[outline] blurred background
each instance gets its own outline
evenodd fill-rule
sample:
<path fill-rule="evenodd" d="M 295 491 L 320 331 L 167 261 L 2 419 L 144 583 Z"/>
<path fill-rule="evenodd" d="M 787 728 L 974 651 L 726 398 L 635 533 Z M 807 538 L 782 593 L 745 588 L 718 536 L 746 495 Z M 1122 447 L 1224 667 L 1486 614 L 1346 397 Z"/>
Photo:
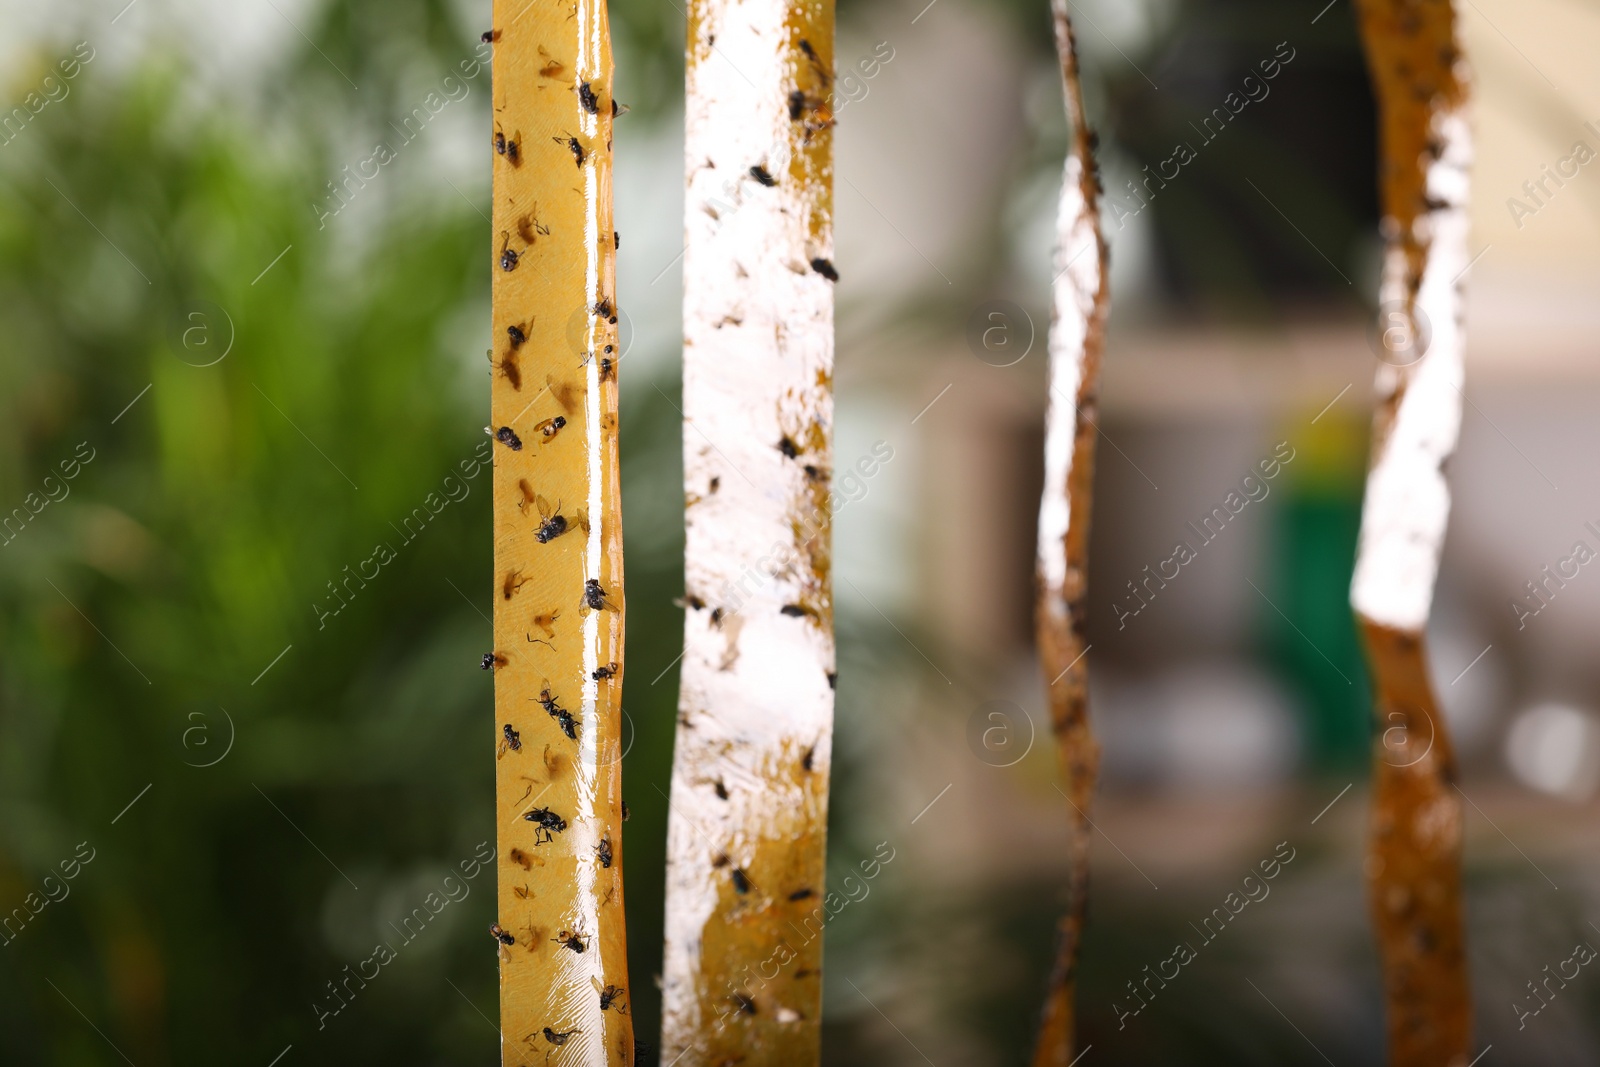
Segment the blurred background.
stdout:
<path fill-rule="evenodd" d="M 485 0 L 96 0 L 44 7 L 6 0 L 0 22 L 0 822 L 0 1062 L 22 1064 L 491 1064 L 497 1056 L 493 878 L 480 877 L 338 1015 L 317 1019 L 331 981 L 493 838 L 491 678 L 480 670 L 491 590 L 488 479 L 480 474 L 410 541 L 391 530 L 478 447 L 487 406 L 489 67 L 468 75 L 491 17 Z M 1094 716 L 1105 747 L 1080 1006 L 1087 1063 L 1379 1063 L 1382 1000 L 1361 885 L 1371 708 L 1347 602 L 1374 376 L 1377 256 L 1373 101 L 1348 0 L 1089 0 L 1075 7 L 1091 116 L 1101 132 L 1115 303 L 1104 380 L 1089 619 Z M 1064 818 L 1031 628 L 1033 525 L 1040 488 L 1052 223 L 1066 136 L 1045 0 L 846 0 L 839 38 L 837 467 L 888 445 L 893 459 L 843 491 L 836 527 L 840 677 L 830 853 L 842 876 L 886 841 L 896 857 L 829 929 L 824 1060 L 830 1064 L 1023 1063 L 1040 1003 L 1063 881 Z M 1600 669 L 1592 648 L 1600 619 L 1600 359 L 1599 11 L 1571 0 L 1476 0 L 1463 6 L 1466 47 L 1478 77 L 1467 397 L 1432 638 L 1434 678 L 1462 761 L 1471 960 L 1484 1063 L 1592 1063 L 1600 1052 L 1600 980 L 1586 973 L 1537 1001 L 1529 986 L 1600 935 Z M 656 1043 L 665 808 L 680 643 L 681 525 L 678 394 L 684 13 L 674 0 L 615 0 L 617 96 L 634 107 L 616 130 L 629 634 L 626 856 L 634 1013 L 643 1040 Z M 1288 856 L 1269 892 L 1209 941 L 1197 927 L 1261 861 Z M 1199 956 L 1153 998 L 1128 991 L 1187 939 Z M 383 541 L 397 554 L 353 600 L 330 591 Z M 1255 473 L 1253 500 L 1208 540 L 1193 528 Z M 375 179 L 331 191 L 381 140 L 394 149 Z M 1197 552 L 1165 585 L 1147 578 L 1182 540 Z"/>

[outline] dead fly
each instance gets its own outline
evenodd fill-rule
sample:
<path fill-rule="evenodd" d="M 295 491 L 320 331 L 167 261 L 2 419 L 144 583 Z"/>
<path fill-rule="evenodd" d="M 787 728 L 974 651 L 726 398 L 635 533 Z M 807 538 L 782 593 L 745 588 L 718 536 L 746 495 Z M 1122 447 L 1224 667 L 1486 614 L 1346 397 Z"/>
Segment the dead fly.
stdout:
<path fill-rule="evenodd" d="M 826 84 L 833 81 L 831 71 L 823 65 L 818 55 L 811 44 L 806 39 L 800 39 L 797 44 L 815 68 L 822 81 Z"/>
<path fill-rule="evenodd" d="M 502 756 L 508 748 L 513 751 L 520 751 L 522 746 L 519 733 L 514 729 L 510 723 L 505 723 L 503 727 L 503 739 L 496 757 Z"/>
<path fill-rule="evenodd" d="M 591 87 L 590 82 L 581 82 L 577 90 L 580 102 L 584 109 L 591 114 L 598 114 L 599 108 L 598 100 Z"/>
<path fill-rule="evenodd" d="M 752 165 L 749 169 L 748 173 L 760 184 L 766 187 L 774 187 L 777 183 L 771 174 L 763 167 L 759 165 Z"/>
<path fill-rule="evenodd" d="M 792 459 L 797 458 L 800 453 L 799 447 L 790 436 L 784 435 L 780 439 L 776 446 L 781 453 L 786 457 Z"/>
<path fill-rule="evenodd" d="M 536 824 L 535 845 L 553 841 L 553 834 L 565 831 L 568 825 L 563 818 L 547 808 L 536 808 L 522 814 L 524 819 Z"/>
<path fill-rule="evenodd" d="M 553 649 L 554 625 L 560 614 L 558 610 L 533 616 L 532 621 L 545 635 L 546 639 L 542 642 L 531 637 L 531 633 L 526 635 L 528 643 L 542 643 L 549 644 Z"/>
<path fill-rule="evenodd" d="M 539 70 L 541 76 L 555 80 L 559 79 L 564 65 L 550 56 L 542 44 L 538 48 L 539 55 L 547 61 Z"/>
<path fill-rule="evenodd" d="M 838 282 L 839 276 L 831 261 L 825 258 L 818 257 L 811 260 L 810 265 L 815 271 L 832 282 Z"/>
<path fill-rule="evenodd" d="M 630 818 L 630 814 L 628 806 L 625 800 L 621 801 L 622 821 L 627 822 Z"/>
<path fill-rule="evenodd" d="M 512 350 L 518 349 L 526 340 L 525 332 L 518 325 L 510 325 L 506 328 Z"/>
<path fill-rule="evenodd" d="M 508 426 L 503 426 L 494 432 L 493 437 L 514 451 L 520 451 L 523 443 L 513 429 Z"/>
<path fill-rule="evenodd" d="M 611 324 L 616 324 L 617 319 L 613 303 L 609 297 L 604 297 L 594 306 L 594 313 Z"/>
<path fill-rule="evenodd" d="M 591 673 L 591 678 L 596 681 L 607 680 L 615 677 L 619 669 L 618 663 L 614 661 L 598 668 Z"/>
<path fill-rule="evenodd" d="M 613 119 L 631 110 L 630 106 L 620 104 L 613 98 L 611 106 Z"/>
<path fill-rule="evenodd" d="M 550 716 L 556 717 L 563 713 L 563 709 L 559 705 L 549 686 L 547 679 L 544 686 L 536 700 Z"/>
<path fill-rule="evenodd" d="M 520 590 L 520 586 L 531 579 L 521 577 L 522 571 L 519 569 L 507 572 L 502 584 L 503 599 L 509 600 Z"/>
<path fill-rule="evenodd" d="M 613 854 L 612 847 L 609 835 L 605 836 L 597 847 L 597 855 L 603 868 L 609 869 L 613 861 Z"/>
<path fill-rule="evenodd" d="M 567 521 L 563 516 L 556 514 L 542 522 L 535 535 L 537 540 L 542 544 L 546 543 L 567 531 L 568 527 Z"/>
<path fill-rule="evenodd" d="M 562 930 L 554 940 L 575 953 L 583 953 L 587 947 L 581 935 Z"/>
<path fill-rule="evenodd" d="M 558 705 L 547 683 L 537 700 L 550 716 L 556 720 L 565 734 L 571 739 L 577 740 L 576 722 L 570 713 Z"/>
<path fill-rule="evenodd" d="M 737 892 L 741 894 L 748 894 L 752 884 L 746 873 L 740 868 L 734 868 L 731 873 L 734 886 Z"/>
<path fill-rule="evenodd" d="M 499 40 L 500 35 L 500 31 L 491 29 L 490 31 L 484 31 L 481 36 L 480 40 L 484 43 L 491 43 Z"/>
<path fill-rule="evenodd" d="M 609 609 L 615 611 L 615 605 L 610 602 L 598 579 L 590 579 L 585 580 L 583 595 L 581 601 L 581 610 L 596 611 Z"/>
<path fill-rule="evenodd" d="M 815 109 L 814 116 L 804 124 L 804 140 L 807 144 L 815 134 L 825 131 L 837 124 L 828 107 L 824 105 Z"/>
<path fill-rule="evenodd" d="M 526 244 L 531 245 L 535 243 L 538 236 L 549 234 L 549 227 L 538 223 L 536 216 L 529 214 L 521 216 L 517 223 L 517 232 Z"/>
<path fill-rule="evenodd" d="M 558 1046 L 562 1046 L 568 1041 L 570 1037 L 581 1032 L 578 1028 L 564 1032 L 558 1032 L 547 1026 L 543 1028 L 543 1033 L 546 1039 L 552 1044 Z"/>
<path fill-rule="evenodd" d="M 505 156 L 513 166 L 520 166 L 519 143 L 514 137 L 509 138 L 497 127 L 494 137 L 494 144 L 496 153 Z"/>
<path fill-rule="evenodd" d="M 489 927 L 489 932 L 501 945 L 508 946 L 515 944 L 514 936 L 510 933 L 502 928 L 497 922 Z"/>
<path fill-rule="evenodd" d="M 488 671 L 493 671 L 505 667 L 507 663 L 506 657 L 497 651 L 493 652 L 485 653 L 481 662 L 481 669 Z"/>
<path fill-rule="evenodd" d="M 602 1011 L 609 1010 L 614 1004 L 619 1014 L 628 1014 L 626 1007 L 621 1001 L 626 995 L 626 990 L 616 985 L 607 985 L 601 987 L 599 980 L 591 977 L 591 984 L 595 986 L 600 995 L 600 1007 Z"/>
<path fill-rule="evenodd" d="M 598 365 L 598 378 L 600 382 L 615 381 L 615 362 L 607 356 L 600 359 Z M 594 355 L 593 351 L 585 354 L 579 366 L 587 366 Z M 606 345 L 603 350 L 608 353 L 614 351 L 614 345 Z M 615 317 L 610 320 L 615 323 Z"/>
<path fill-rule="evenodd" d="M 812 136 L 829 128 L 835 124 L 831 111 L 825 103 L 819 104 L 808 98 L 804 92 L 797 90 L 791 92 L 788 98 L 788 108 L 791 121 L 799 122 L 804 116 L 804 141 L 809 142 Z M 811 117 L 806 117 L 807 111 L 811 111 Z"/>
<path fill-rule="evenodd" d="M 560 501 L 553 510 L 546 499 L 538 495 L 536 502 L 541 521 L 535 533 L 536 540 L 542 544 L 546 544 L 569 530 L 569 521 L 559 513 Z"/>
<path fill-rule="evenodd" d="M 535 425 L 535 429 L 541 432 L 545 438 L 553 438 L 567 423 L 567 419 L 559 415 Z"/>
<path fill-rule="evenodd" d="M 582 167 L 587 157 L 587 153 L 576 137 L 570 136 L 552 138 L 556 143 L 566 145 L 572 153 L 578 166 Z"/>
<path fill-rule="evenodd" d="M 511 272 L 516 268 L 519 258 L 518 253 L 508 248 L 509 242 L 509 233 L 503 230 L 503 246 L 499 261 L 501 269 L 505 272 Z"/>

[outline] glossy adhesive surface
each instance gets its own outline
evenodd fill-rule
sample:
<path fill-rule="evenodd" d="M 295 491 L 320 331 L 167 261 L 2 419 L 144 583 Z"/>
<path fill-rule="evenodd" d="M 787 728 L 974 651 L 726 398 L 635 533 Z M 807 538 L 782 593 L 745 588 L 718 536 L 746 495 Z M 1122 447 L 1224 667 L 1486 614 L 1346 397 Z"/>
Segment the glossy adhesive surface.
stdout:
<path fill-rule="evenodd" d="M 502 1055 L 504 1064 L 623 1065 L 633 1061 L 623 909 L 620 770 L 624 595 L 617 454 L 617 334 L 612 189 L 612 68 L 606 7 L 595 0 L 556 4 L 494 3 L 494 120 L 492 428 L 510 427 L 520 448 L 497 441 L 494 478 L 495 568 L 496 714 L 499 923 L 515 940 L 500 950 Z M 518 747 L 506 744 L 505 726 L 517 732 Z"/>

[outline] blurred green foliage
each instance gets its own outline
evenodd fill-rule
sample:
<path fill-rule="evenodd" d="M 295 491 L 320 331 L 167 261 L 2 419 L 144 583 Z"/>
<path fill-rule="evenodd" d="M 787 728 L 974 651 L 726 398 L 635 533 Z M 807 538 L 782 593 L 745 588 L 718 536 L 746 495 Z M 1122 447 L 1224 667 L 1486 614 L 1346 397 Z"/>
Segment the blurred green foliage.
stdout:
<path fill-rule="evenodd" d="M 311 144 L 263 156 L 226 112 L 179 115 L 183 69 L 163 65 L 114 86 L 87 79 L 57 113 L 29 128 L 4 157 L 0 298 L 14 343 L 5 362 L 3 499 L 18 504 L 80 440 L 97 452 L 62 501 L 45 509 L 5 547 L 0 735 L 6 832 L 0 836 L 0 907 L 10 910 L 81 840 L 98 854 L 71 885 L 71 905 L 48 907 L 7 946 L 0 974 L 0 1058 L 13 1063 L 112 1063 L 111 1049 L 76 1016 L 81 1010 L 136 1063 L 267 1062 L 288 1044 L 320 1046 L 312 1061 L 488 1053 L 495 1035 L 443 982 L 450 975 L 491 1010 L 493 954 L 447 931 L 482 928 L 493 916 L 493 876 L 480 878 L 349 1010 L 319 1033 L 310 1004 L 446 874 L 491 835 L 487 678 L 475 669 L 489 629 L 462 593 L 486 600 L 489 556 L 486 472 L 408 544 L 392 530 L 484 439 L 472 419 L 470 331 L 451 318 L 486 293 L 483 226 L 459 198 L 429 213 L 396 212 L 368 231 L 364 247 L 335 257 L 306 202 L 322 168 Z M 312 606 L 385 540 L 398 555 L 321 627 Z"/>

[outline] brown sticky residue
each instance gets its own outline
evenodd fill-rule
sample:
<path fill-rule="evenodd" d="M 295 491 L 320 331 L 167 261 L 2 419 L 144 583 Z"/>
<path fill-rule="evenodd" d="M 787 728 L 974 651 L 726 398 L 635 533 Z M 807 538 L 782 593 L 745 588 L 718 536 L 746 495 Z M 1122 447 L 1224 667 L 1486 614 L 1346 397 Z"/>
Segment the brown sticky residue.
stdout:
<path fill-rule="evenodd" d="M 1361 627 L 1375 693 L 1373 801 L 1367 869 L 1369 900 L 1384 970 L 1389 1061 L 1395 1067 L 1467 1062 L 1471 1055 L 1471 1004 L 1460 894 L 1461 814 L 1451 742 L 1428 679 L 1427 658 L 1422 637 L 1362 618 Z M 1409 314 L 1433 253 L 1434 214 L 1457 207 L 1429 196 L 1428 171 L 1443 154 L 1450 130 L 1440 120 L 1465 108 L 1468 92 L 1458 44 L 1458 14 L 1451 0 L 1359 0 L 1356 7 L 1380 117 L 1380 185 L 1385 240 L 1405 266 L 1401 284 Z M 1401 369 L 1392 390 L 1381 402 L 1373 418 L 1374 455 L 1381 454 L 1417 363 Z"/>
<path fill-rule="evenodd" d="M 1061 552 L 1065 580 L 1053 589 L 1040 568 L 1035 615 L 1037 641 L 1045 678 L 1055 681 L 1048 689 L 1058 761 L 1071 810 L 1065 813 L 1068 824 L 1066 906 L 1057 926 L 1056 949 L 1032 1063 L 1036 1067 L 1066 1067 L 1081 1055 L 1077 1048 L 1075 992 L 1080 949 L 1087 910 L 1090 817 L 1100 752 L 1088 718 L 1088 681 L 1085 638 L 1081 627 L 1094 475 L 1095 425 L 1094 417 L 1109 300 L 1107 247 L 1100 229 L 1095 138 L 1088 124 L 1083 102 L 1074 37 L 1065 1 L 1053 4 L 1056 43 L 1083 204 L 1076 220 L 1057 220 L 1062 229 L 1088 221 L 1097 253 L 1094 291 L 1073 294 L 1088 307 L 1081 348 L 1074 352 L 1051 352 L 1051 359 L 1076 362 L 1079 382 L 1075 398 L 1051 398 L 1051 404 L 1070 401 L 1074 410 L 1066 486 L 1046 486 L 1045 495 L 1065 494 L 1069 517 L 1064 544 L 1041 546 L 1041 552 Z"/>
<path fill-rule="evenodd" d="M 1381 188 L 1384 214 L 1396 224 L 1395 238 L 1405 250 L 1412 293 L 1419 283 L 1429 244 L 1428 228 L 1417 225 L 1427 214 L 1425 167 L 1417 165 L 1439 155 L 1431 120 L 1436 111 L 1458 107 L 1466 100 L 1467 88 L 1460 70 L 1455 11 L 1451 0 L 1361 0 L 1356 6 L 1380 114 Z"/>
<path fill-rule="evenodd" d="M 725 640 L 724 652 L 719 663 L 719 670 L 726 671 L 732 670 L 739 657 L 739 636 L 744 623 L 743 615 L 736 614 L 720 619 L 720 628 Z"/>
<path fill-rule="evenodd" d="M 576 410 L 575 385 L 570 381 L 557 382 L 553 376 L 546 379 L 550 392 L 564 411 L 570 416 Z"/>
<path fill-rule="evenodd" d="M 1471 1033 L 1471 1006 L 1460 895 L 1461 807 L 1454 789 L 1455 769 L 1452 747 L 1427 676 L 1425 651 L 1417 636 L 1367 622 L 1362 627 L 1375 688 L 1374 782 L 1368 874 L 1370 901 L 1384 966 L 1390 1063 L 1406 1066 L 1466 1061 Z"/>
<path fill-rule="evenodd" d="M 814 915 L 805 902 L 816 897 L 816 890 L 798 889 L 786 895 L 792 906 L 782 907 L 757 899 L 763 885 L 820 886 L 826 877 L 822 850 L 803 847 L 820 844 L 826 821 L 815 818 L 826 810 L 826 785 L 817 776 L 792 789 L 782 817 L 747 848 L 741 845 L 738 865 L 728 853 L 718 853 L 710 863 L 720 873 L 717 918 L 704 926 L 701 968 L 695 983 L 707 1017 L 699 1035 L 701 1064 L 749 1062 L 752 1050 L 762 1049 L 771 1054 L 761 1061 L 796 1067 L 817 1062 L 804 1031 L 759 1004 L 760 991 L 744 986 L 746 961 L 764 963 L 772 958 L 774 946 L 785 943 L 792 953 L 775 981 L 793 983 L 794 1010 L 802 1019 L 815 1019 L 820 1005 L 821 917 Z M 801 753 L 788 747 L 770 766 L 756 769 L 760 781 L 781 781 L 772 775 L 783 765 L 793 768 Z M 750 876 L 751 871 L 761 872 L 760 881 Z"/>
<path fill-rule="evenodd" d="M 815 190 L 806 219 L 809 246 L 818 248 L 820 256 L 826 256 L 831 248 L 833 117 L 830 112 L 823 121 L 788 128 L 789 176 L 802 188 Z M 831 85 L 834 60 L 833 33 L 818 33 L 803 27 L 809 20 L 806 14 L 794 10 L 787 28 L 789 48 L 785 56 L 795 91 L 809 99 L 826 99 Z"/>
<path fill-rule="evenodd" d="M 533 864 L 528 854 L 521 849 L 513 847 L 508 854 L 511 861 L 520 866 L 525 870 L 531 870 Z"/>
<path fill-rule="evenodd" d="M 520 356 L 513 346 L 505 355 L 498 364 L 499 371 L 512 385 L 513 389 L 520 391 L 521 383 Z"/>

